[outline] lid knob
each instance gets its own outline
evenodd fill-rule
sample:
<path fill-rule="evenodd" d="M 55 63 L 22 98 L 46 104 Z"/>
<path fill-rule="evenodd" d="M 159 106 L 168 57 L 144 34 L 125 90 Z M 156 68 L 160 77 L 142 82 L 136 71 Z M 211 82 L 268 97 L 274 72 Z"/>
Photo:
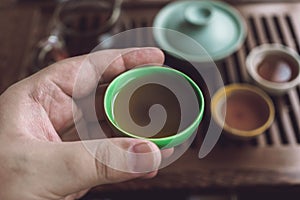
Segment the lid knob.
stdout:
<path fill-rule="evenodd" d="M 212 17 L 212 6 L 209 5 L 209 4 L 202 2 L 197 2 L 197 4 L 190 5 L 185 8 L 184 13 L 184 17 L 187 22 L 193 25 L 199 26 L 203 26 L 209 23 Z"/>

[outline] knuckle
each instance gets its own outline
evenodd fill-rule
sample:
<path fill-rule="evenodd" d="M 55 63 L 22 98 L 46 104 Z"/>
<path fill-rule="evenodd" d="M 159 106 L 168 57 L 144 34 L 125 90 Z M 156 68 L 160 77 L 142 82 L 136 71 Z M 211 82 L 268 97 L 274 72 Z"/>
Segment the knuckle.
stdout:
<path fill-rule="evenodd" d="M 114 177 L 111 168 L 108 166 L 110 161 L 110 152 L 109 148 L 101 148 L 101 150 L 99 149 L 97 150 L 97 154 L 95 160 L 96 169 L 97 173 L 97 178 L 98 176 L 99 181 L 103 182 L 112 182 L 114 181 Z"/>

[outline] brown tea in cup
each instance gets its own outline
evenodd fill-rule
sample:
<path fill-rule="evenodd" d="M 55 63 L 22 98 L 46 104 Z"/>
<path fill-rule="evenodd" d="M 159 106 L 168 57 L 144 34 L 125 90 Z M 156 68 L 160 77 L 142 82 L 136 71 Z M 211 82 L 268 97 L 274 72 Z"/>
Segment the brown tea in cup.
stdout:
<path fill-rule="evenodd" d="M 280 96 L 287 93 L 291 89 L 297 86 L 300 82 L 300 58 L 297 52 L 293 49 L 289 47 L 278 44 L 263 44 L 263 45 L 253 48 L 247 57 L 246 62 L 246 68 L 253 82 L 271 95 Z"/>
<path fill-rule="evenodd" d="M 257 68 L 257 71 L 260 76 L 266 80 L 273 82 L 279 83 L 288 82 L 296 78 L 298 73 L 298 64 L 295 60 L 283 55 L 273 55 L 269 54 L 271 55 L 266 55 L 259 64 Z"/>
<path fill-rule="evenodd" d="M 265 124 L 268 119 L 270 111 L 266 102 L 262 97 L 255 93 L 250 91 L 235 91 L 227 98 L 226 103 L 224 103 L 222 107 L 223 115 L 225 119 L 225 123 L 232 128 L 244 131 L 248 131 L 256 129 L 260 127 Z"/>
<path fill-rule="evenodd" d="M 212 114 L 214 119 L 218 125 L 222 127 L 225 133 L 232 138 L 237 139 L 248 139 L 252 138 L 261 134 L 268 129 L 271 125 L 274 119 L 275 115 L 275 111 L 273 103 L 270 97 L 260 89 L 254 86 L 246 84 L 231 84 L 219 89 L 212 99 L 211 106 Z"/>
<path fill-rule="evenodd" d="M 164 138 L 178 133 L 190 126 L 197 117 L 199 110 L 198 99 L 196 98 L 196 93 L 191 85 L 187 81 L 186 79 L 177 75 L 165 73 L 159 74 L 151 73 L 139 78 L 135 77 L 128 81 L 124 87 L 119 91 L 114 100 L 114 118 L 117 125 L 126 131 L 137 136 L 149 138 Z"/>

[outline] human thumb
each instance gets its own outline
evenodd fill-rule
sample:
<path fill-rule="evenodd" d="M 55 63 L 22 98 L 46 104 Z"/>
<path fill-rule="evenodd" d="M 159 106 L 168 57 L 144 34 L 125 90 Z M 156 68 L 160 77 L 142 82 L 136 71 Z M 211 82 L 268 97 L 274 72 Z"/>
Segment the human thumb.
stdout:
<path fill-rule="evenodd" d="M 44 172 L 43 177 L 53 186 L 52 190 L 63 196 L 69 194 L 99 185 L 120 182 L 140 177 L 146 176 L 151 172 L 156 171 L 159 167 L 161 160 L 161 155 L 160 151 L 156 145 L 150 142 L 145 140 L 126 138 L 113 138 L 109 139 L 106 139 L 90 141 L 84 141 L 63 143 L 51 143 L 45 147 L 41 148 L 47 158 L 39 171 Z"/>

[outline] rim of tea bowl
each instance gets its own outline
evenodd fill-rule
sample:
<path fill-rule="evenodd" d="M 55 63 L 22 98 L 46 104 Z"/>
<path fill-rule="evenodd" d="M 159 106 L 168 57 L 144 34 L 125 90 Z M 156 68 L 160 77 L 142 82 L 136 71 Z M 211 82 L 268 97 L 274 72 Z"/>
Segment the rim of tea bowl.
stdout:
<path fill-rule="evenodd" d="M 246 68 L 248 73 L 253 81 L 259 86 L 267 92 L 272 95 L 283 95 L 289 90 L 300 84 L 300 58 L 297 52 L 293 49 L 289 47 L 279 44 L 265 44 L 256 47 L 250 52 L 246 59 Z M 258 73 L 258 69 L 259 65 L 265 57 L 271 55 L 278 56 L 282 56 L 286 59 L 290 60 L 292 62 L 296 63 L 297 67 L 296 75 L 291 80 L 284 82 L 277 82 L 268 80 L 264 78 Z"/>
<path fill-rule="evenodd" d="M 270 97 L 262 90 L 255 86 L 247 84 L 230 84 L 218 90 L 213 97 L 211 103 L 211 110 L 213 118 L 219 126 L 223 127 L 225 133 L 232 138 L 239 139 L 249 139 L 257 136 L 263 133 L 270 127 L 274 120 L 275 116 L 275 112 L 274 105 Z M 244 130 L 233 127 L 228 124 L 225 119 L 226 114 L 222 114 L 223 105 L 232 94 L 236 94 L 238 92 L 246 92 L 254 94 L 261 98 L 268 108 L 267 117 L 263 124 L 256 128 L 251 130 Z M 227 108 L 225 112 L 229 112 Z"/>
<path fill-rule="evenodd" d="M 177 70 L 168 67 L 156 66 L 146 66 L 132 69 L 123 73 L 115 78 L 109 85 L 106 90 L 104 97 L 104 107 L 105 115 L 109 124 L 113 130 L 115 136 L 125 136 L 133 138 L 141 139 L 145 139 L 150 141 L 154 143 L 160 148 L 170 148 L 181 144 L 187 140 L 197 129 L 203 117 L 204 111 L 204 98 L 201 90 L 198 86 L 193 80 L 183 73 Z M 199 111 L 195 119 L 189 126 L 178 133 L 170 136 L 158 138 L 149 138 L 135 135 L 125 130 L 118 126 L 113 116 L 113 101 L 120 90 L 131 80 L 137 77 L 142 77 L 149 74 L 157 73 L 158 74 L 163 72 L 166 73 L 174 73 L 183 77 L 184 77 L 193 88 L 198 99 Z"/>

